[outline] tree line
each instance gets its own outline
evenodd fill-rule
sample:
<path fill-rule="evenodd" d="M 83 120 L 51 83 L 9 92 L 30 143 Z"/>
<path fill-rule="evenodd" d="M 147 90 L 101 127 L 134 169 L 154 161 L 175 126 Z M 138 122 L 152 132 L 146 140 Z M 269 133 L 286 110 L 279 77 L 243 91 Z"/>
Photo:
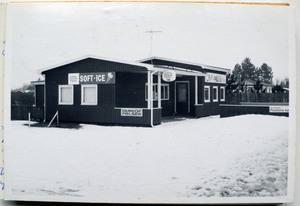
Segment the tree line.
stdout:
<path fill-rule="evenodd" d="M 277 80 L 275 85 L 274 86 L 273 78 L 273 74 L 272 67 L 267 64 L 268 63 L 263 63 L 261 66 L 257 67 L 252 63 L 250 58 L 246 57 L 241 63 L 237 63 L 232 71 L 232 72 L 227 75 L 227 89 L 228 93 L 243 92 L 245 91 L 245 82 L 248 80 L 254 82 L 254 92 L 258 93 L 262 93 L 266 92 L 263 88 L 263 84 L 272 86 L 272 91 L 273 93 L 282 92 L 284 91 L 283 87 L 288 87 L 289 83 L 288 78 L 282 81 Z"/>

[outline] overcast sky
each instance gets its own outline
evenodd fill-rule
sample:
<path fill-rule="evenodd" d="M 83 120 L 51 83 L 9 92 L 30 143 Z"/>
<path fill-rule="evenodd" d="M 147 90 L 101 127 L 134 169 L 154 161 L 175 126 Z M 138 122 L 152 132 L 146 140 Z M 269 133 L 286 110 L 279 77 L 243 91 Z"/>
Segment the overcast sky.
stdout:
<path fill-rule="evenodd" d="M 240 63 L 245 57 L 250 57 L 253 63 L 259 67 L 264 61 L 273 68 L 275 78 L 283 78 L 288 76 L 289 54 L 289 26 L 288 22 L 290 10 L 286 7 L 223 5 L 201 4 L 184 4 L 120 3 L 60 3 L 44 4 L 38 3 L 36 4 L 11 4 L 8 11 L 7 50 L 7 68 L 11 70 L 10 80 L 12 88 L 16 88 L 39 77 L 39 70 L 49 66 L 65 62 L 82 56 L 93 55 L 117 59 L 134 61 L 145 58 L 151 55 L 223 67 L 232 69 L 236 63 Z M 147 30 L 158 30 L 163 31 L 154 35 L 152 55 L 150 51 L 150 37 Z"/>

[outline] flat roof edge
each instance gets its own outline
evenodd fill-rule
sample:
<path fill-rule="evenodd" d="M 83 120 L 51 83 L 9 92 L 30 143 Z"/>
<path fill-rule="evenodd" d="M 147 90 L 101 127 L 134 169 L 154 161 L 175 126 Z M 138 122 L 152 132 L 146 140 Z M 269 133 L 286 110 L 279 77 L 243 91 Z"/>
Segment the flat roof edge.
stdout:
<path fill-rule="evenodd" d="M 159 60 L 168 61 L 176 63 L 179 63 L 191 65 L 198 66 L 204 69 L 211 70 L 220 71 L 228 73 L 232 70 L 229 69 L 220 67 L 213 66 L 202 64 L 190 62 L 187 61 L 177 60 L 169 58 L 155 56 L 151 56 L 153 57 L 150 57 L 139 60 L 137 61 L 141 63 L 141 62 L 148 61 L 156 59 Z"/>
<path fill-rule="evenodd" d="M 42 74 L 44 74 L 48 71 L 56 68 L 59 67 L 69 64 L 73 63 L 86 59 L 90 58 L 95 59 L 106 61 L 108 61 L 118 63 L 125 64 L 142 67 L 147 68 L 145 69 L 150 70 L 152 67 L 152 65 L 131 61 L 120 60 L 111 58 L 104 57 L 93 55 L 86 55 L 81 57 L 80 57 L 72 59 L 73 60 L 66 61 L 52 66 L 46 67 L 45 68 L 40 70 L 39 72 Z"/>
<path fill-rule="evenodd" d="M 45 83 L 45 81 L 43 80 L 39 80 L 35 81 L 31 81 L 30 83 L 33 85 L 44 85 Z"/>

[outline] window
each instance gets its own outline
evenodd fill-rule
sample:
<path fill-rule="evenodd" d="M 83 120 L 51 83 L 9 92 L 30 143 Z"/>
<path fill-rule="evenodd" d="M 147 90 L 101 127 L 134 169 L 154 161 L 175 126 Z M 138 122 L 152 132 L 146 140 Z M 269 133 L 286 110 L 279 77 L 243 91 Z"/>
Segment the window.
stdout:
<path fill-rule="evenodd" d="M 82 84 L 81 87 L 81 105 L 97 105 L 97 99 L 98 101 L 97 93 L 98 95 L 97 88 L 98 88 L 97 84 L 93 85 L 86 85 Z"/>
<path fill-rule="evenodd" d="M 204 86 L 204 102 L 210 102 L 210 86 Z"/>
<path fill-rule="evenodd" d="M 225 87 L 220 87 L 220 101 L 223 101 L 224 103 L 225 99 Z"/>
<path fill-rule="evenodd" d="M 161 100 L 169 100 L 169 84 L 161 84 Z"/>
<path fill-rule="evenodd" d="M 213 102 L 218 102 L 218 86 L 214 86 L 213 89 Z"/>
<path fill-rule="evenodd" d="M 59 85 L 59 105 L 73 105 L 73 85 Z"/>
<path fill-rule="evenodd" d="M 161 100 L 169 100 L 169 84 L 161 84 Z M 153 101 L 157 101 L 158 99 L 158 85 L 159 84 L 155 83 L 153 85 Z M 145 100 L 148 101 L 148 85 L 146 82 L 145 91 Z"/>

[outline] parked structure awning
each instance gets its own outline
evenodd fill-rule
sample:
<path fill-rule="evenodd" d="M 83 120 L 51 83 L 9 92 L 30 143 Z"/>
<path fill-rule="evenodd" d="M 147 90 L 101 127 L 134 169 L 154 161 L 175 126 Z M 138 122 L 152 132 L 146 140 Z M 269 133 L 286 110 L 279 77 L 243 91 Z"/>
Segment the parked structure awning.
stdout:
<path fill-rule="evenodd" d="M 193 76 L 205 76 L 205 73 L 198 71 L 186 69 L 176 68 L 175 67 L 169 68 L 162 66 L 152 66 L 151 64 L 152 68 L 148 66 L 149 71 L 152 71 L 161 72 L 161 73 L 168 70 L 173 71 L 177 74 L 176 75 Z"/>

